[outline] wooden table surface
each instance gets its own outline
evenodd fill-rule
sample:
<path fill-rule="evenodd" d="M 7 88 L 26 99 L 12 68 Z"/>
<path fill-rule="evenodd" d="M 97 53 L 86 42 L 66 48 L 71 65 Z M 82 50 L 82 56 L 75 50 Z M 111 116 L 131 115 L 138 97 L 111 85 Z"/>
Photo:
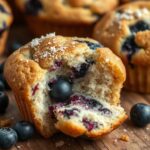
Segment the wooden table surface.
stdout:
<path fill-rule="evenodd" d="M 123 124 L 120 127 L 109 134 L 98 140 L 94 141 L 89 140 L 80 138 L 72 138 L 63 134 L 59 133 L 48 139 L 43 139 L 40 135 L 36 134 L 32 139 L 25 142 L 18 142 L 15 146 L 10 149 L 13 150 L 57 150 L 55 149 L 64 150 L 150 150 L 150 125 L 144 128 L 137 128 L 133 125 L 129 119 Z M 137 103 L 145 103 L 150 104 L 150 95 L 143 95 L 131 92 L 123 91 L 121 95 L 122 102 L 122 106 L 124 107 L 128 114 L 129 115 L 130 110 L 133 105 Z M 13 118 L 13 123 L 14 123 L 19 120 L 22 120 L 19 112 L 16 106 L 16 104 L 12 92 L 8 92 L 9 97 L 10 101 L 10 104 L 5 115 L 4 116 L 0 116 L 0 118 L 6 117 L 11 118 Z M 27 37 L 28 33 L 27 34 L 26 29 L 21 30 L 18 26 L 16 30 L 16 28 L 11 31 L 9 43 L 14 40 L 18 37 L 19 41 L 28 42 L 31 38 L 31 36 Z M 129 141 L 127 142 L 123 141 L 119 139 L 122 135 L 128 135 L 129 137 Z"/>
<path fill-rule="evenodd" d="M 62 135 L 64 134 L 59 133 L 48 139 L 43 139 L 40 135 L 36 134 L 32 139 L 25 142 L 18 142 L 15 146 L 10 149 L 13 150 L 57 150 L 55 149 L 64 150 L 150 150 L 150 125 L 144 128 L 136 128 L 136 127 L 132 125 L 131 121 L 128 119 L 125 123 L 111 133 L 98 140 L 94 141 L 89 140 L 80 138 L 75 139 L 68 136 Z M 123 91 L 121 96 L 122 102 L 122 106 L 124 107 L 128 114 L 129 114 L 131 107 L 136 103 L 150 103 L 150 95 L 142 95 L 130 92 L 124 91 Z M 12 92 L 8 92 L 9 97 L 10 101 L 10 104 L 6 113 L 3 117 L 5 117 L 12 118 L 14 123 L 19 120 L 21 120 L 21 116 L 16 106 L 16 104 Z M 129 141 L 127 142 L 123 141 L 119 139 L 122 135 L 128 135 L 129 137 Z"/>

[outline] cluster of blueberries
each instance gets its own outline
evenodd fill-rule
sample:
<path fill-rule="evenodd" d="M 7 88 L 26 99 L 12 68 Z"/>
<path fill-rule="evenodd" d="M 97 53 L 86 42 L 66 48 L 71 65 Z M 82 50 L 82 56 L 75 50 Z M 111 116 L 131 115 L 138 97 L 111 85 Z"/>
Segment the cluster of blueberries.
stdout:
<path fill-rule="evenodd" d="M 127 52 L 127 57 L 129 62 L 131 62 L 132 57 L 140 48 L 135 42 L 135 34 L 140 31 L 150 30 L 150 25 L 144 21 L 142 20 L 140 21 L 135 24 L 130 26 L 129 29 L 131 33 L 132 34 L 128 37 L 127 38 L 124 42 L 122 46 L 122 50 L 125 52 Z"/>
<path fill-rule="evenodd" d="M 16 144 L 17 141 L 20 140 L 22 141 L 27 140 L 32 137 L 35 131 L 34 127 L 31 123 L 24 121 L 20 121 L 16 123 L 16 124 L 11 127 L 1 127 L 0 130 L 0 148 L 6 149 L 9 148 L 15 144 Z M 6 93 L 7 93 L 6 90 L 10 90 L 10 88 L 7 83 L 3 75 L 4 63 L 4 62 L 0 64 L 0 117 L 5 114 L 6 111 L 8 107 L 9 103 L 9 98 Z M 14 48 L 16 48 L 16 44 L 18 43 L 14 43 Z"/>

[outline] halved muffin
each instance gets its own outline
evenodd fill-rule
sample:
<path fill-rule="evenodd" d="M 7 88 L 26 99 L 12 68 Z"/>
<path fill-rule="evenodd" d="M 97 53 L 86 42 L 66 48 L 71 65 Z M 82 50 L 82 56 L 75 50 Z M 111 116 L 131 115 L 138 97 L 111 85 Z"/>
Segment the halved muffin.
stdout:
<path fill-rule="evenodd" d="M 102 45 L 96 41 L 86 38 L 69 37 L 55 36 L 55 34 L 49 34 L 40 38 L 33 39 L 32 41 L 15 52 L 9 57 L 5 64 L 4 74 L 16 97 L 16 100 L 21 112 L 26 120 L 33 122 L 39 131 L 44 137 L 48 137 L 58 130 L 68 135 L 75 137 L 85 135 L 91 138 L 97 138 L 113 130 L 125 120 L 127 116 L 124 110 L 120 105 L 120 93 L 125 77 L 125 69 L 120 59 L 116 56 L 107 48 L 102 47 Z"/>

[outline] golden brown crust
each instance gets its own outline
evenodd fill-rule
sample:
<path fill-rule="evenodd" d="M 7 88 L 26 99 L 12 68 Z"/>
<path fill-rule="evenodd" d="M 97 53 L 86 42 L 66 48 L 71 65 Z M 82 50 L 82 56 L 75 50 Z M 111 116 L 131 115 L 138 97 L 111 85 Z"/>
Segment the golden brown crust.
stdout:
<path fill-rule="evenodd" d="M 73 137 L 77 137 L 85 135 L 86 136 L 89 138 L 93 139 L 97 139 L 109 133 L 115 129 L 127 119 L 129 117 L 125 114 L 121 116 L 116 123 L 111 126 L 111 129 L 110 127 L 106 128 L 105 129 L 98 132 L 96 131 L 89 132 L 83 127 L 73 124 L 70 124 L 72 123 L 66 121 L 62 122 L 62 121 L 57 123 L 56 126 L 56 128 L 63 132 L 64 133 L 68 135 L 71 135 Z"/>
<path fill-rule="evenodd" d="M 90 24 L 94 22 L 98 19 L 96 15 L 93 14 L 103 14 L 111 10 L 117 6 L 118 4 L 118 0 L 105 0 L 105 3 L 103 3 L 103 0 L 95 0 L 97 1 L 89 0 L 71 0 L 67 1 L 53 0 L 42 0 L 41 2 L 42 8 L 43 9 L 39 10 L 37 18 L 38 17 L 42 18 L 40 19 L 48 20 L 49 22 L 61 24 Z M 25 9 L 26 3 L 26 1 L 24 0 L 15 0 L 17 4 L 22 11 L 27 12 L 26 7 Z"/>
<path fill-rule="evenodd" d="M 54 124 L 50 118 L 48 111 L 43 114 L 44 118 L 42 118 L 37 115 L 41 110 L 38 109 L 37 101 L 34 100 L 31 96 L 31 87 L 36 83 L 43 80 L 44 75 L 46 74 L 56 58 L 58 59 L 63 57 L 64 60 L 70 60 L 74 59 L 74 60 L 78 59 L 78 56 L 82 55 L 86 55 L 91 52 L 92 54 L 92 50 L 88 47 L 86 43 L 82 42 L 77 42 L 77 40 L 82 41 L 89 41 L 94 43 L 98 43 L 96 41 L 89 39 L 77 38 L 75 37 L 71 38 L 67 38 L 60 36 L 56 36 L 51 34 L 39 39 L 35 39 L 12 54 L 7 60 L 5 64 L 4 75 L 15 95 L 18 106 L 25 120 L 30 121 L 34 123 L 37 129 L 44 137 L 48 137 L 52 135 L 57 130 L 54 128 Z M 125 70 L 123 65 L 120 59 L 115 56 L 109 49 L 103 48 L 99 48 L 101 49 L 97 49 L 97 54 L 101 55 L 96 60 L 101 64 L 108 64 L 109 68 L 113 75 L 115 79 L 116 84 L 120 87 L 117 89 L 121 89 L 122 84 L 125 79 Z M 111 99 L 112 103 L 119 104 L 119 92 L 114 89 L 114 93 L 118 93 L 116 95 L 112 93 Z M 78 131 L 73 131 L 70 127 L 70 132 L 74 135 L 79 133 L 81 129 L 75 129 Z M 67 124 L 63 125 L 65 126 L 61 125 L 62 130 L 65 132 Z M 125 119 L 120 119 L 123 120 Z"/>
<path fill-rule="evenodd" d="M 114 53 L 121 57 L 121 58 L 125 64 L 127 63 L 131 63 L 135 65 L 144 66 L 148 66 L 150 61 L 149 62 L 150 57 L 149 53 L 150 49 L 149 45 L 146 43 L 149 43 L 149 30 L 145 31 L 141 31 L 142 33 L 139 32 L 135 33 L 135 40 L 134 38 L 135 43 L 139 46 L 139 50 L 130 57 L 127 53 L 130 53 L 126 51 L 128 50 L 122 50 L 122 46 L 125 40 L 133 34 L 129 27 L 135 24 L 139 21 L 143 20 L 146 22 L 150 21 L 149 20 L 150 14 L 149 8 L 150 10 L 150 2 L 146 1 L 143 1 L 139 2 L 135 2 L 124 5 L 120 7 L 114 11 L 107 14 L 95 27 L 93 37 L 99 41 L 106 46 L 112 49 Z"/>

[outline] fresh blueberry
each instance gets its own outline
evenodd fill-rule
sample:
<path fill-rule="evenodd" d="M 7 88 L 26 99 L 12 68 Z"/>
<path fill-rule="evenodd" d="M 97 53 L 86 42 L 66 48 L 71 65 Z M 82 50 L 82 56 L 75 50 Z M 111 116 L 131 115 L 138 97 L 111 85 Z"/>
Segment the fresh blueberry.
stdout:
<path fill-rule="evenodd" d="M 60 101 L 61 102 L 66 100 L 71 96 L 72 92 L 72 84 L 69 84 L 71 83 L 67 80 L 62 78 L 58 78 L 54 83 L 55 84 L 52 84 L 50 88 L 51 88 L 50 94 L 51 98 L 52 98 L 57 101 Z"/>
<path fill-rule="evenodd" d="M 3 75 L 4 74 L 0 74 L 0 81 L 4 83 L 6 89 L 9 90 L 10 88 L 8 84 Z"/>
<path fill-rule="evenodd" d="M 0 83 L 0 91 L 4 91 L 5 90 L 5 86 L 3 82 L 1 80 Z"/>
<path fill-rule="evenodd" d="M 30 15 L 37 15 L 38 13 L 42 8 L 42 4 L 40 0 L 28 0 L 26 4 L 26 13 Z"/>
<path fill-rule="evenodd" d="M 127 52 L 127 57 L 130 62 L 133 55 L 134 54 L 141 48 L 136 44 L 134 40 L 135 40 L 135 37 L 133 36 L 129 36 L 131 37 L 128 37 L 125 41 L 122 46 L 122 50 L 125 52 Z"/>
<path fill-rule="evenodd" d="M 136 126 L 143 127 L 147 125 L 149 122 L 150 124 L 150 106 L 147 105 L 142 103 L 137 103 L 139 104 L 135 104 L 132 108 L 130 113 L 130 117 L 132 121 Z"/>
<path fill-rule="evenodd" d="M 135 24 L 131 26 L 130 27 L 131 32 L 135 33 L 141 31 L 150 30 L 150 25 L 144 21 L 140 21 Z"/>
<path fill-rule="evenodd" d="M 3 73 L 4 67 L 4 62 L 0 64 L 0 73 Z"/>
<path fill-rule="evenodd" d="M 22 141 L 27 140 L 33 136 L 35 131 L 34 128 L 34 126 L 30 123 L 25 121 L 21 121 L 17 123 L 16 123 L 13 128 L 17 133 L 18 135 L 18 139 Z"/>
<path fill-rule="evenodd" d="M 6 110 L 8 106 L 9 102 L 9 98 L 8 97 L 4 92 L 0 91 L 0 113 L 4 113 Z"/>
<path fill-rule="evenodd" d="M 5 128 L 7 127 L 3 128 L 0 128 L 0 148 L 7 149 L 11 147 L 16 144 L 17 140 L 18 139 L 17 134 L 13 129 L 9 128 Z"/>

